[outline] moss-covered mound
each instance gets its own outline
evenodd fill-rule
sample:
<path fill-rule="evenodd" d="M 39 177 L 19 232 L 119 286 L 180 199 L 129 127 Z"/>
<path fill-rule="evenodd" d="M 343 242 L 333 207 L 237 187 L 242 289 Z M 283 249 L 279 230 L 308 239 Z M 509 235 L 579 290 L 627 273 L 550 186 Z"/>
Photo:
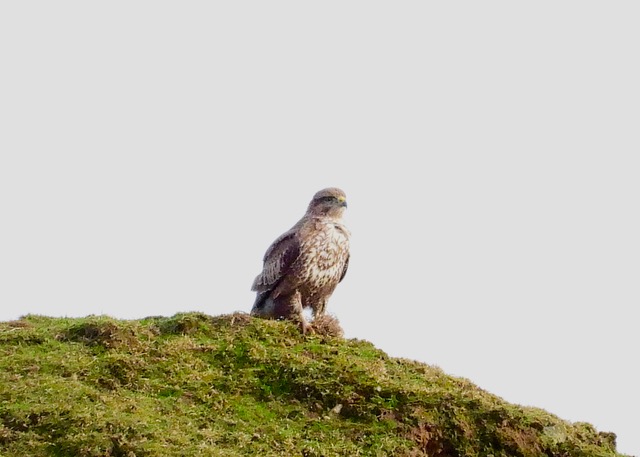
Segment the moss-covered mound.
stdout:
<path fill-rule="evenodd" d="M 303 337 L 293 324 L 251 318 L 244 314 L 213 317 L 193 312 L 167 318 L 156 317 L 135 321 L 121 321 L 105 317 L 70 319 L 28 316 L 18 321 L 0 323 L 0 455 L 5 456 L 388 456 L 616 456 L 614 434 L 597 432 L 590 424 L 566 422 L 542 410 L 512 405 L 464 380 L 427 365 L 390 357 L 367 342 L 318 336 Z"/>

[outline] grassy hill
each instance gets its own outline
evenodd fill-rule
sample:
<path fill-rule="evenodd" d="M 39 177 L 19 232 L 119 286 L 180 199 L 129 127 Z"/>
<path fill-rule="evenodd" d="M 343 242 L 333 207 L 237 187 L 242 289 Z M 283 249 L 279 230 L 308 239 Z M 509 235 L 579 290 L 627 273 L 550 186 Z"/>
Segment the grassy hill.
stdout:
<path fill-rule="evenodd" d="M 27 316 L 17 321 L 0 323 L 0 456 L 249 456 L 504 456 L 616 456 L 614 434 L 598 432 L 588 423 L 569 423 L 542 410 L 510 404 L 463 379 L 446 375 L 440 369 L 416 362 L 390 357 L 367 342 L 318 336 L 302 337 L 294 324 L 255 319 L 243 314 L 213 317 L 197 313 L 186 313 L 167 318 L 156 317 L 135 321 L 122 321 L 100 316 L 75 319 Z"/>

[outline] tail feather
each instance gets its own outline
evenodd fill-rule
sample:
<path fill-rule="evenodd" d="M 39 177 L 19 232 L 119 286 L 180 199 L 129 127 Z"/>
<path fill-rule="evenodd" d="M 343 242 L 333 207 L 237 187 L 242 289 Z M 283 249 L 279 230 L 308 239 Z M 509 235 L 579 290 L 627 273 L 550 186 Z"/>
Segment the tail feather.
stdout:
<path fill-rule="evenodd" d="M 260 292 L 257 293 L 256 298 L 251 311 L 251 315 L 259 315 L 264 314 L 263 310 L 266 301 L 269 297 L 271 290 Z"/>

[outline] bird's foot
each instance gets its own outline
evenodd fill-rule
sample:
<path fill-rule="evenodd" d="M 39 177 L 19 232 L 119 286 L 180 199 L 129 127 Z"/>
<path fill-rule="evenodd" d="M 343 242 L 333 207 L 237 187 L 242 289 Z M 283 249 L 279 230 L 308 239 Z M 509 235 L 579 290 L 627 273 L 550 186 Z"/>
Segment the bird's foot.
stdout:
<path fill-rule="evenodd" d="M 300 323 L 300 328 L 303 335 L 310 335 L 315 333 L 315 331 L 312 326 L 312 325 L 305 321 L 306 320 L 301 320 Z"/>

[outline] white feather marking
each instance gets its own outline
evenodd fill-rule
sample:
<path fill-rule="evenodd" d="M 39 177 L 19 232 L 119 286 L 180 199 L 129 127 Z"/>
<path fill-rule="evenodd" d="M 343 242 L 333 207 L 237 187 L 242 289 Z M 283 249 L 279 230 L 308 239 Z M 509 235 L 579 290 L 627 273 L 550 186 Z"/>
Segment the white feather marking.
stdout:
<path fill-rule="evenodd" d="M 348 254 L 349 245 L 348 232 L 343 226 L 338 226 L 332 222 L 324 222 L 316 225 L 317 231 L 303 244 L 303 270 L 306 274 L 304 279 L 316 287 L 323 287 L 332 282 L 337 284 L 342 274 Z"/>

